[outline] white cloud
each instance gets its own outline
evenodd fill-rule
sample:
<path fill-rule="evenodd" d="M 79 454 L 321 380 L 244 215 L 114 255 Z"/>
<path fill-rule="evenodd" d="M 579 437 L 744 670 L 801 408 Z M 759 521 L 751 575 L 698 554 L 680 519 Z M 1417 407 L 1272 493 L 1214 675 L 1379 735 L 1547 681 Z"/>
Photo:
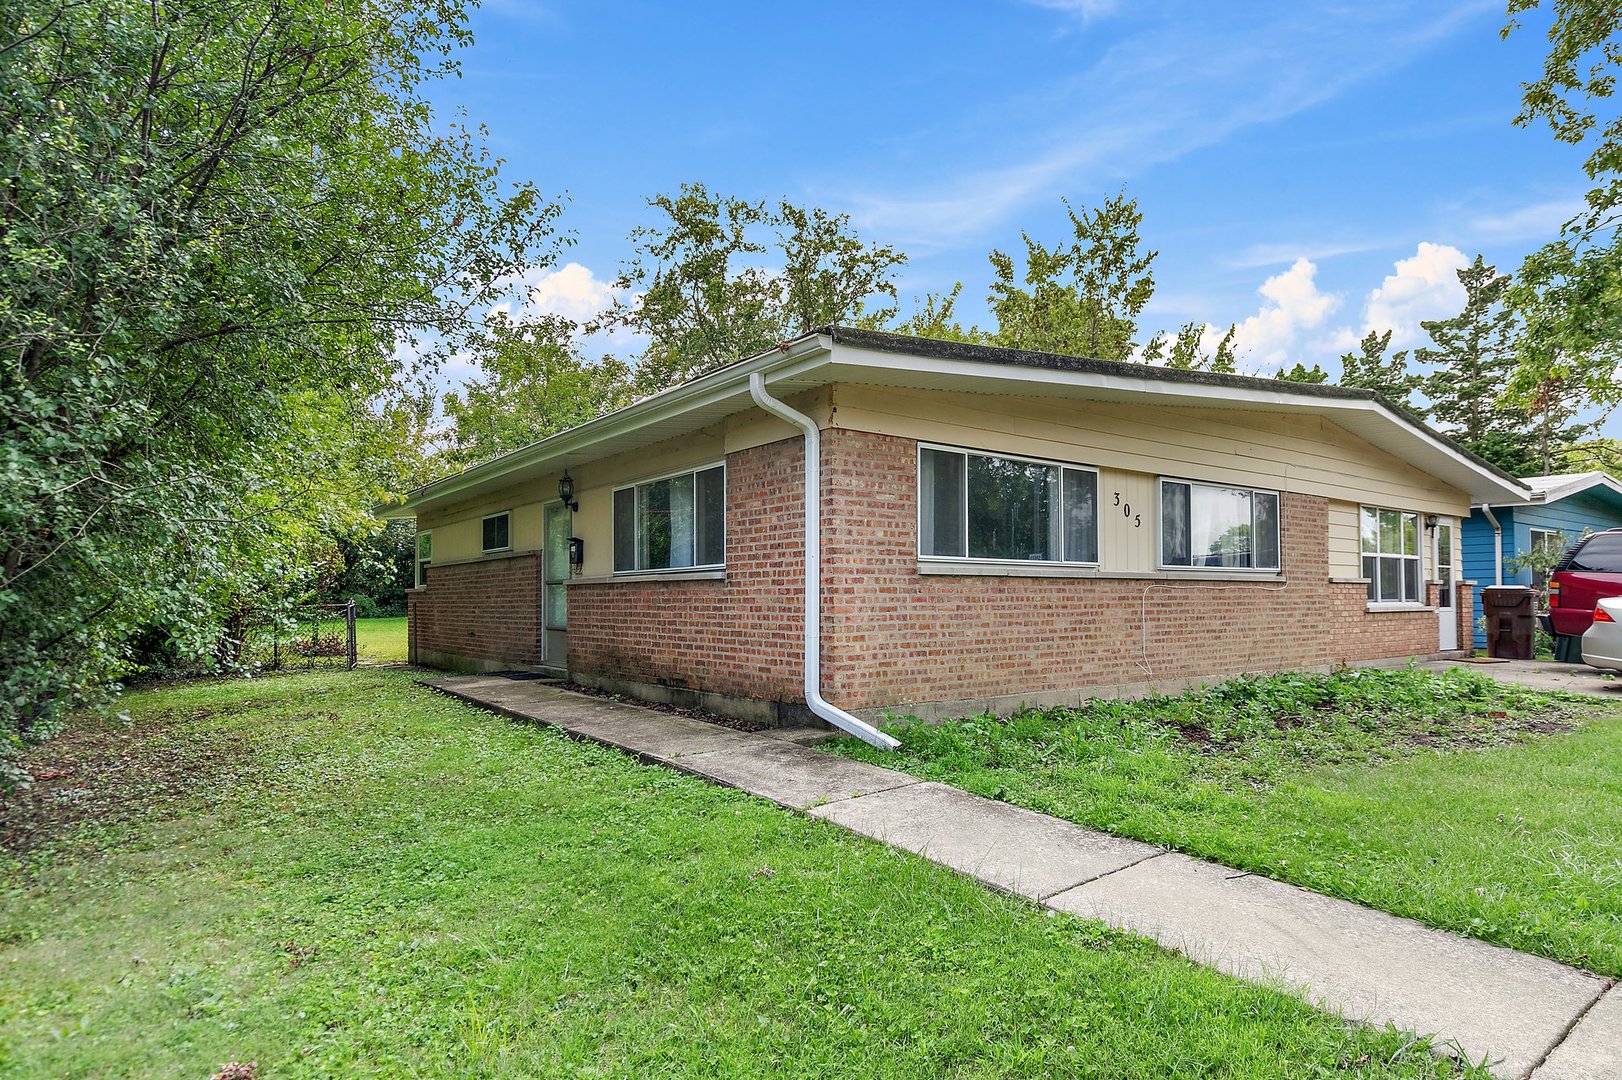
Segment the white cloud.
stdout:
<path fill-rule="evenodd" d="M 558 269 L 534 269 L 525 272 L 518 284 L 523 288 L 524 304 L 518 316 L 546 314 L 558 315 L 579 323 L 587 322 L 611 306 L 617 294 L 610 283 L 597 277 L 589 267 L 571 261 Z"/>
<path fill-rule="evenodd" d="M 1396 262 L 1393 273 L 1368 295 L 1364 309 L 1363 332 L 1392 330 L 1392 349 L 1410 348 L 1429 340 L 1418 324 L 1423 320 L 1447 318 L 1461 311 L 1467 298 L 1455 272 L 1471 262 L 1457 247 L 1421 241 L 1414 255 Z"/>
<path fill-rule="evenodd" d="M 1068 14 L 1078 16 L 1085 22 L 1114 13 L 1118 6 L 1118 0 L 1026 0 L 1035 6 Z"/>
<path fill-rule="evenodd" d="M 1264 300 L 1258 312 L 1238 323 L 1235 335 L 1235 349 L 1248 363 L 1266 373 L 1300 360 L 1300 345 L 1304 337 L 1321 328 L 1342 303 L 1340 295 L 1320 290 L 1316 280 L 1317 266 L 1307 258 L 1298 258 L 1289 269 L 1266 279 L 1257 291 Z M 1201 341 L 1207 350 L 1212 350 L 1224 331 L 1207 325 Z"/>
<path fill-rule="evenodd" d="M 1479 216 L 1470 222 L 1470 227 L 1475 235 L 1485 242 L 1508 243 L 1530 241 L 1547 241 L 1555 239 L 1559 234 L 1563 225 L 1586 208 L 1586 200 L 1580 197 L 1547 200 L 1502 213 Z"/>
<path fill-rule="evenodd" d="M 1480 4 L 1457 6 L 1421 21 L 1408 3 L 1368 1 L 1355 6 L 1330 2 L 1279 10 L 1218 5 L 1137 19 L 1127 37 L 1103 51 L 1093 65 L 1023 96 L 987 101 L 971 114 L 907 136 L 918 149 L 895 176 L 862 189 L 813 192 L 824 201 L 848 206 L 859 225 L 918 251 L 983 234 L 1037 199 L 1114 189 L 1131 176 L 1228 138 L 1237 132 L 1298 114 L 1404 62 L 1482 13 Z M 1078 0 L 1067 6 L 1079 11 L 1102 6 Z M 961 163 L 993 163 L 963 169 Z"/>

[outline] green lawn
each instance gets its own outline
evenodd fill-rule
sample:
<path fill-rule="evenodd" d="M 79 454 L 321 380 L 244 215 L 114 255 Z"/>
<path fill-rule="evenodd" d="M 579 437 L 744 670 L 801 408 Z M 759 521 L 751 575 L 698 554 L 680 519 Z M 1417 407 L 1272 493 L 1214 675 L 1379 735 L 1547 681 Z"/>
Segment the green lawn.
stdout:
<path fill-rule="evenodd" d="M 357 653 L 361 661 L 376 663 L 406 662 L 408 657 L 407 618 L 403 616 L 394 617 L 365 618 L 356 620 Z"/>
<path fill-rule="evenodd" d="M 904 747 L 888 757 L 848 739 L 828 748 L 1129 837 L 1150 841 L 1523 950 L 1622 977 L 1622 716 L 1607 702 L 1506 688 L 1472 672 L 1360 671 L 1336 675 L 1237 680 L 1207 692 L 1140 702 L 1097 702 L 1082 708 L 1035 711 L 1007 719 L 980 718 L 939 725 L 891 725 Z"/>
<path fill-rule="evenodd" d="M 257 1060 L 263 1077 L 324 1076 L 1106 1076 L 1110 1077 L 1437 1076 L 1453 1069 L 1395 1034 L 1347 1027 L 1285 995 L 1231 981 L 1135 939 L 997 895 L 946 871 L 745 795 L 466 707 L 412 685 L 406 672 L 366 669 L 170 687 L 125 697 L 129 728 L 83 723 L 33 754 L 34 794 L 10 799 L 0 833 L 27 847 L 0 900 L 0 1073 L 19 1076 L 205 1076 L 224 1060 Z"/>

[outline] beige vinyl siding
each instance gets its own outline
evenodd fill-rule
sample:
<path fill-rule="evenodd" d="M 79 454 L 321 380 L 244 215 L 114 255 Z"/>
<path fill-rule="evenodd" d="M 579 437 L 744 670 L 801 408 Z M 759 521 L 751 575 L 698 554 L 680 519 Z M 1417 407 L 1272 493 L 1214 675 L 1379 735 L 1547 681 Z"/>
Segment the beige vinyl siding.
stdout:
<path fill-rule="evenodd" d="M 1136 404 L 970 394 L 840 385 L 835 391 L 833 423 L 839 427 L 1142 473 L 1310 494 L 1343 501 L 1457 515 L 1468 513 L 1465 495 L 1321 418 L 1236 409 L 1199 409 Z"/>
<path fill-rule="evenodd" d="M 1129 572 L 1149 572 L 1156 569 L 1158 536 L 1158 484 L 1155 476 L 1114 469 L 1101 469 L 1099 487 L 1100 569 L 1106 571 Z"/>
<path fill-rule="evenodd" d="M 1328 505 L 1328 543 L 1329 577 L 1334 578 L 1362 578 L 1361 557 L 1361 544 L 1359 528 L 1359 504 L 1332 500 Z"/>
<path fill-rule="evenodd" d="M 584 576 L 600 576 L 612 573 L 612 491 L 615 486 L 722 461 L 727 454 L 798 436 L 798 431 L 785 422 L 753 408 L 709 429 L 662 442 L 637 451 L 571 466 L 579 509 L 574 517 L 571 534 L 582 539 L 585 546 Z M 513 513 L 511 528 L 512 552 L 539 551 L 544 541 L 544 505 L 557 500 L 557 484 L 563 470 L 557 470 L 497 492 L 423 511 L 418 517 L 418 529 L 434 531 L 434 563 L 445 563 L 482 558 L 482 517 L 510 509 Z M 788 398 L 789 403 L 827 426 L 831 392 L 825 387 Z"/>

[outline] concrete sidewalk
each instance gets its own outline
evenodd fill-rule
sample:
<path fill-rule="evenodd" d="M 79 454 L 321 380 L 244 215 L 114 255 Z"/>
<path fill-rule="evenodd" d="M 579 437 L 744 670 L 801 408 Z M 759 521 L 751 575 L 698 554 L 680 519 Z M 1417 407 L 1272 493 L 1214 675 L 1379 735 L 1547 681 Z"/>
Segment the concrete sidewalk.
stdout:
<path fill-rule="evenodd" d="M 1418 665 L 1423 669 L 1439 673 L 1453 667 L 1464 668 L 1503 682 L 1536 690 L 1562 691 L 1590 695 L 1611 700 L 1622 700 L 1622 678 L 1613 673 L 1594 668 L 1582 663 L 1564 663 L 1542 660 L 1439 660 Z"/>
<path fill-rule="evenodd" d="M 1004 892 L 1145 935 L 1202 963 L 1245 979 L 1301 992 L 1310 1000 L 1349 1019 L 1399 1027 L 1454 1046 L 1471 1061 L 1489 1060 L 1498 1076 L 1543 1080 L 1614 1080 L 1622 1075 L 1622 992 L 1597 975 L 1432 928 L 1358 905 L 1134 841 L 800 745 L 790 733 L 753 734 L 527 681 L 492 675 L 426 679 L 423 684 L 512 717 L 544 723 L 661 764 L 763 797 L 937 862 Z"/>

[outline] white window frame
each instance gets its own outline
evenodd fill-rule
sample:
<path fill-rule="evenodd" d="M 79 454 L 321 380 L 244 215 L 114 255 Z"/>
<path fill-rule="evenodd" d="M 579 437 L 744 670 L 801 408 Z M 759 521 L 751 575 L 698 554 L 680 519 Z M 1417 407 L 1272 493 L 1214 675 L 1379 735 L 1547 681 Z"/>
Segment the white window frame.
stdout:
<path fill-rule="evenodd" d="M 1279 576 L 1284 572 L 1283 517 L 1282 491 L 1241 484 L 1192 479 L 1174 476 L 1159 476 L 1156 483 L 1154 544 L 1156 551 L 1156 565 L 1159 570 L 1173 573 L 1273 576 Z M 1254 497 L 1258 494 L 1273 496 L 1278 506 L 1277 535 L 1278 567 L 1264 567 L 1204 566 L 1169 564 L 1164 561 L 1164 523 L 1161 519 L 1164 505 L 1163 486 L 1168 483 L 1204 488 L 1222 488 L 1250 492 L 1252 499 L 1252 524 L 1255 520 Z"/>
<path fill-rule="evenodd" d="M 1361 504 L 1359 508 L 1358 529 L 1359 570 L 1362 571 L 1362 560 L 1371 557 L 1376 559 L 1376 572 L 1369 577 L 1369 593 L 1368 606 L 1373 609 L 1390 608 L 1426 608 L 1426 602 L 1426 538 L 1425 515 L 1417 511 L 1400 509 L 1395 507 Z M 1378 551 L 1372 554 L 1362 550 L 1362 515 L 1364 511 L 1397 513 L 1404 518 L 1413 517 L 1416 528 L 1416 549 L 1413 555 L 1398 553 L 1392 554 Z M 1404 595 L 1394 599 L 1379 596 L 1379 582 L 1378 563 L 1382 559 L 1414 560 L 1417 564 L 1416 578 L 1418 598 L 1410 600 Z M 1401 580 L 1407 581 L 1405 573 Z M 1378 524 L 1375 532 L 1378 538 Z"/>
<path fill-rule="evenodd" d="M 480 520 L 481 540 L 481 554 L 493 554 L 513 551 L 512 536 L 512 511 L 509 509 L 484 516 Z M 508 541 L 506 545 L 492 548 L 484 546 L 484 533 L 485 523 L 500 517 L 507 517 Z"/>
<path fill-rule="evenodd" d="M 612 577 L 639 577 L 725 570 L 726 537 L 728 532 L 727 507 L 726 462 L 722 460 L 644 477 L 614 486 L 610 493 L 610 549 L 609 554 Z M 717 468 L 722 469 L 722 527 L 723 531 L 722 560 L 718 562 L 676 567 L 622 570 L 615 566 L 618 535 L 618 519 L 615 507 L 617 494 L 622 491 L 687 475 L 695 476 Z M 632 508 L 633 518 L 632 528 L 634 536 L 639 536 L 639 502 L 633 494 Z M 696 523 L 695 519 L 695 559 L 697 546 Z"/>
<path fill-rule="evenodd" d="M 1059 506 L 1056 511 L 1061 518 L 1060 541 L 1061 555 L 1063 548 L 1063 469 L 1093 474 L 1094 480 L 1095 500 L 1102 500 L 1102 487 L 1099 469 L 1094 466 L 1014 454 L 920 441 L 916 444 L 914 477 L 915 487 L 915 550 L 919 561 L 926 563 L 970 563 L 1003 566 L 1047 567 L 1099 567 L 1100 561 L 1003 559 L 968 556 L 967 468 L 965 474 L 964 533 L 963 556 L 941 555 L 926 555 L 922 553 L 923 525 L 922 472 L 923 452 L 929 450 L 1021 462 L 1059 468 L 1061 472 Z M 1095 504 L 1093 527 L 1093 548 L 1101 554 L 1100 507 Z"/>
<path fill-rule="evenodd" d="M 1533 555 L 1539 550 L 1539 537 L 1552 539 L 1562 552 L 1573 543 L 1563 531 L 1529 526 L 1529 541 L 1527 555 Z M 1547 591 L 1547 576 L 1541 586 L 1537 579 L 1540 572 L 1529 568 L 1529 575 L 1531 587 L 1538 592 L 1541 598 L 1540 603 L 1546 603 Z"/>
<path fill-rule="evenodd" d="M 423 589 L 427 587 L 426 570 L 432 563 L 432 542 L 433 530 L 418 530 L 414 542 L 414 588 Z M 422 557 L 422 542 L 426 537 L 429 547 L 429 554 L 427 558 Z"/>

